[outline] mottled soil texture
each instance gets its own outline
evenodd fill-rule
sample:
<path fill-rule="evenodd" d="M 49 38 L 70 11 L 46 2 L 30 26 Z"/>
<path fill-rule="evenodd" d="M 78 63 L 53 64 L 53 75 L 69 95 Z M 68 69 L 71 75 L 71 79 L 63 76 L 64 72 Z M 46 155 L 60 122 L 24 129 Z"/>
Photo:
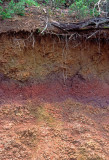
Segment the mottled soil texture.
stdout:
<path fill-rule="evenodd" d="M 0 160 L 109 160 L 109 37 L 109 31 L 104 29 L 104 30 L 93 31 L 89 30 L 77 31 L 68 34 L 64 32 L 56 32 L 52 29 L 53 33 L 48 30 L 43 34 L 39 34 L 41 26 L 41 30 L 43 30 L 45 26 L 40 18 L 40 14 L 37 13 L 37 16 L 32 14 L 21 19 L 19 16 L 9 20 L 3 21 L 2 26 L 0 26 L 0 101 Z M 42 19 L 45 20 L 45 15 Z"/>
<path fill-rule="evenodd" d="M 18 85 L 13 82 L 1 81 L 0 86 L 0 128 L 0 159 L 3 160 L 108 160 L 109 154 L 109 99 L 109 87 L 107 84 L 95 81 L 94 82 L 82 81 L 78 78 L 75 79 L 72 86 L 63 85 L 56 81 L 51 83 L 39 84 L 38 85 L 34 84 Z"/>

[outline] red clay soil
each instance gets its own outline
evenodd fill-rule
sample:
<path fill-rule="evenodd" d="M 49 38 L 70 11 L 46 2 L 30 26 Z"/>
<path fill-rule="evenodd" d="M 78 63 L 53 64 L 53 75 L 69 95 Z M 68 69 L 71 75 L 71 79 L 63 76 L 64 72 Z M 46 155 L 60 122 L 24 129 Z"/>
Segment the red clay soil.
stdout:
<path fill-rule="evenodd" d="M 96 81 L 89 82 L 74 78 L 72 85 L 73 86 L 63 85 L 57 82 L 46 83 L 44 84 L 31 84 L 19 85 L 13 82 L 1 81 L 0 86 L 0 151 L 0 159 L 3 160 L 108 160 L 109 154 L 109 142 L 108 144 L 109 136 L 109 85 L 105 83 Z"/>
<path fill-rule="evenodd" d="M 7 99 L 16 100 L 14 99 L 22 100 L 26 100 L 29 98 L 33 99 L 40 98 L 44 101 L 49 102 L 55 102 L 62 101 L 70 97 L 71 98 L 76 100 L 80 102 L 91 104 L 95 105 L 99 107 L 104 107 L 109 105 L 109 86 L 108 84 L 101 81 L 94 80 L 90 81 L 85 80 L 81 80 L 77 77 L 72 80 L 72 85 L 71 82 L 69 87 L 69 82 L 65 82 L 67 83 L 64 85 L 58 82 L 59 81 L 43 83 L 35 84 L 30 83 L 26 84 L 19 84 L 12 82 L 14 81 L 7 82 L 9 81 L 2 81 L 0 84 L 0 93 L 1 101 Z"/>

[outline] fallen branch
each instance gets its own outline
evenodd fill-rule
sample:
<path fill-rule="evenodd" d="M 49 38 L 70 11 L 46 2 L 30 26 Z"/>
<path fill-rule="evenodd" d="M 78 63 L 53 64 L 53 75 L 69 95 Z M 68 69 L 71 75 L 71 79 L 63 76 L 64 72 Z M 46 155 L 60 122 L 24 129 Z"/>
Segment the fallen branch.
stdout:
<path fill-rule="evenodd" d="M 98 29 L 96 28 L 100 29 L 104 29 L 102 28 L 105 27 L 109 25 L 109 18 L 93 18 L 88 20 L 87 20 L 83 22 L 75 23 L 63 23 L 55 22 L 51 22 L 51 26 L 52 24 L 53 26 L 58 28 L 67 32 L 70 31 L 78 30 L 89 29 L 95 29 L 93 28 Z"/>

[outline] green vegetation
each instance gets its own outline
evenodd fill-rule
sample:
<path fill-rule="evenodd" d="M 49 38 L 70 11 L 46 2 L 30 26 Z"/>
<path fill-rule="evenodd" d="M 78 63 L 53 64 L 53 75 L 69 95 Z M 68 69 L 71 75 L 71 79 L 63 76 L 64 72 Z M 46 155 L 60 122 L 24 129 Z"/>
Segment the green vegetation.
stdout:
<path fill-rule="evenodd" d="M 71 10 L 74 11 L 75 11 L 75 13 L 77 16 L 77 18 L 83 18 L 87 16 L 89 16 L 87 17 L 93 16 L 94 5 L 96 4 L 98 0 L 87 0 L 89 1 L 85 0 L 76 0 L 75 3 L 73 3 L 70 7 Z M 100 15 L 99 14 L 97 11 L 96 7 L 95 10 L 96 16 Z"/>
<path fill-rule="evenodd" d="M 96 17 L 100 15 L 105 16 L 107 17 L 109 13 L 109 0 L 36 0 L 38 1 L 34 0 L 0 0 L 0 17 L 3 19 L 10 18 L 15 14 L 23 16 L 25 13 L 25 7 L 29 7 L 33 5 L 37 7 L 37 6 L 41 5 L 42 6 L 48 6 L 52 9 L 54 8 L 69 9 L 69 12 L 74 13 L 75 13 L 76 17 L 77 18 L 79 19 L 87 17 L 91 17 L 96 16 Z"/>
<path fill-rule="evenodd" d="M 16 3 L 15 4 L 14 0 L 9 1 L 11 2 L 6 2 L 8 3 L 7 7 L 4 7 L 3 4 L 4 2 L 1 0 L 0 0 L 0 4 L 2 4 L 2 6 L 0 6 L 0 15 L 2 19 L 10 18 L 14 15 L 16 14 L 19 15 L 23 16 L 25 13 L 25 9 L 26 5 L 29 7 L 33 5 L 36 6 L 38 6 L 38 3 L 33 0 L 20 0 Z"/>

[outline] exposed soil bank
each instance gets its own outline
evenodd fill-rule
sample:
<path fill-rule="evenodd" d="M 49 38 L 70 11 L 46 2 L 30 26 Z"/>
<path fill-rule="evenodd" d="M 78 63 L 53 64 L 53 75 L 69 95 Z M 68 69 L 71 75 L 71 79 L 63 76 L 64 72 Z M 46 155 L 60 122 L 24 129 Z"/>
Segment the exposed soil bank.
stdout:
<path fill-rule="evenodd" d="M 109 123 L 108 125 L 109 117 L 109 104 L 106 108 L 100 107 L 95 107 L 89 103 L 86 104 L 73 99 L 68 97 L 67 93 L 63 87 L 58 85 L 54 83 L 54 85 L 47 86 L 47 85 L 28 87 L 24 87 L 24 90 L 20 91 L 19 92 L 19 88 L 14 87 L 7 89 L 8 87 L 4 90 L 6 93 L 7 97 L 2 97 L 4 103 L 0 104 L 0 160 L 7 160 L 11 159 L 18 160 L 54 160 L 52 159 L 61 160 L 108 160 L 109 154 L 109 146 L 108 142 L 109 136 Z M 82 95 L 81 90 L 78 90 L 77 96 Z M 19 98 L 20 94 L 25 97 Z M 101 102 L 103 100 L 99 97 Z M 84 93 L 82 89 L 83 95 Z M 73 90 L 74 93 L 74 87 Z"/>
<path fill-rule="evenodd" d="M 42 102 L 61 102 L 66 99 L 69 98 L 71 98 L 77 101 L 77 102 L 81 102 L 85 104 L 89 104 L 95 106 L 101 107 L 105 107 L 109 106 L 109 85 L 105 83 L 96 81 L 81 81 L 78 77 L 74 79 L 73 84 L 71 87 L 63 85 L 56 81 L 55 82 L 39 84 L 27 84 L 23 86 L 10 82 L 10 83 L 5 81 L 1 82 L 0 87 L 0 95 L 1 99 L 0 101 L 1 103 L 6 101 L 9 100 L 13 101 L 18 100 L 22 101 L 30 99 L 41 99 Z"/>
<path fill-rule="evenodd" d="M 109 144 L 107 143 L 109 139 L 109 92 L 109 42 L 103 38 L 97 37 L 90 40 L 81 39 L 79 34 L 76 33 L 69 38 L 67 35 L 62 36 L 46 34 L 41 36 L 36 33 L 23 32 L 15 33 L 1 34 L 0 39 L 0 159 L 3 160 L 61 160 L 108 160 L 109 154 Z"/>
<path fill-rule="evenodd" d="M 25 99 L 25 98 L 42 96 L 42 98 L 52 102 L 56 99 L 60 100 L 70 96 L 70 97 L 74 98 L 79 101 L 90 102 L 100 106 L 105 106 L 109 105 L 109 99 L 108 101 L 109 93 L 109 42 L 103 36 L 104 32 L 102 31 L 100 35 L 98 34 L 96 38 L 92 38 L 89 40 L 82 38 L 81 40 L 81 33 L 76 33 L 72 36 L 64 35 L 59 36 L 55 35 L 46 34 L 41 36 L 36 33 L 31 33 L 25 32 L 1 34 L 0 39 L 0 70 L 1 74 L 0 78 L 1 82 L 0 86 L 0 96 L 3 97 L 13 98 L 21 96 Z"/>
<path fill-rule="evenodd" d="M 79 33 L 76 33 L 70 37 L 67 37 L 67 35 L 60 36 L 56 35 L 55 36 L 47 34 L 48 35 L 40 36 L 37 34 L 31 33 L 25 33 L 22 32 L 18 33 L 2 34 L 0 37 L 0 72 L 10 78 L 21 81 L 25 81 L 33 79 L 38 82 L 59 79 L 60 81 L 63 80 L 64 82 L 69 79 L 73 79 L 77 74 L 81 80 L 90 80 L 95 79 L 105 81 L 108 85 L 109 81 L 109 42 L 99 37 L 88 40 L 85 39 L 81 40 Z"/>

